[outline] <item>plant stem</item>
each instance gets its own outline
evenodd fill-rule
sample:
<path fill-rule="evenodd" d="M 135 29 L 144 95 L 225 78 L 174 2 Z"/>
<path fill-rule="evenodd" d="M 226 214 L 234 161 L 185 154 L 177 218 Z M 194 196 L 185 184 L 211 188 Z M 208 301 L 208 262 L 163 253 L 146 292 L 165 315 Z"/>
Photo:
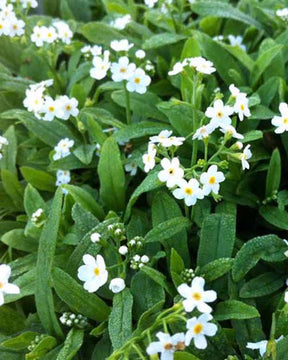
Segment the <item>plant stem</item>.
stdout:
<path fill-rule="evenodd" d="M 193 131 L 194 133 L 197 129 L 196 113 L 196 96 L 197 82 L 194 76 L 193 89 L 192 101 L 193 111 Z M 196 162 L 197 160 L 198 146 L 198 140 L 195 141 L 192 151 L 191 164 L 192 167 Z"/>
<path fill-rule="evenodd" d="M 123 85 L 125 93 L 126 105 L 126 120 L 128 125 L 132 124 L 131 123 L 131 113 L 130 98 L 130 94 L 126 87 L 126 85 L 124 81 L 123 80 Z"/>

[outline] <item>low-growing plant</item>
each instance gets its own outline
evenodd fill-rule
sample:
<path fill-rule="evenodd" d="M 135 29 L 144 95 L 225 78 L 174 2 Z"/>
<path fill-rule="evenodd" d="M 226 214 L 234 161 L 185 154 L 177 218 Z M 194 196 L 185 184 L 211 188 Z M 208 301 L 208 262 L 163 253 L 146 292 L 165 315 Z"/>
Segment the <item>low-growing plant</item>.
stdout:
<path fill-rule="evenodd" d="M 11 360 L 85 360 L 144 360 L 225 360 L 288 359 L 288 294 L 287 287 L 288 228 L 287 153 L 288 111 L 286 81 L 288 54 L 288 9 L 285 1 L 269 0 L 212 1 L 208 0 L 128 0 L 44 0 L 45 15 L 36 15 L 38 0 L 0 0 L 0 199 L 0 359 Z"/>

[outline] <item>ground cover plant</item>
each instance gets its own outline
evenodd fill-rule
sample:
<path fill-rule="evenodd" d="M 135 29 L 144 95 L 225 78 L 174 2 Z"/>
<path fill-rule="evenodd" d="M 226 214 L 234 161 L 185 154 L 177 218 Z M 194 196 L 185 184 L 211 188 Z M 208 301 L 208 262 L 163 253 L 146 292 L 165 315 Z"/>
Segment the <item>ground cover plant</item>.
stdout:
<path fill-rule="evenodd" d="M 44 15 L 37 14 L 37 0 L 0 0 L 0 217 L 0 360 L 70 360 L 126 360 L 130 359 L 193 360 L 288 359 L 288 261 L 288 192 L 287 188 L 288 122 L 288 99 L 286 83 L 288 55 L 288 5 L 285 1 L 263 0 L 222 1 L 148 0 L 44 0 Z"/>

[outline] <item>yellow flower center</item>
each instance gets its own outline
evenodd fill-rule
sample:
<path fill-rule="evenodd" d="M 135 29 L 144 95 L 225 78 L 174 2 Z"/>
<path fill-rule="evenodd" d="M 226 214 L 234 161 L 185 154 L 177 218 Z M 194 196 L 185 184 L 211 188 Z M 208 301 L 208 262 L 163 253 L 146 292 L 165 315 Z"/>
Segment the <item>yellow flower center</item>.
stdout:
<path fill-rule="evenodd" d="M 170 343 L 166 343 L 164 346 L 164 349 L 167 350 L 171 350 L 173 347 L 174 346 Z"/>
<path fill-rule="evenodd" d="M 217 116 L 218 118 L 222 118 L 223 116 L 223 112 L 219 111 L 217 114 Z"/>
<path fill-rule="evenodd" d="M 97 266 L 94 270 L 94 274 L 97 276 L 101 275 L 100 274 L 100 270 Z"/>
<path fill-rule="evenodd" d="M 51 106 L 47 109 L 51 112 L 54 112 L 55 108 L 52 106 Z"/>
<path fill-rule="evenodd" d="M 185 342 L 178 342 L 175 347 L 176 350 L 180 350 L 180 351 L 185 349 L 186 345 L 185 347 Z"/>
<path fill-rule="evenodd" d="M 134 82 L 137 84 L 139 84 L 141 80 L 140 81 L 140 77 L 139 79 L 138 77 L 134 79 Z"/>
<path fill-rule="evenodd" d="M 126 73 L 126 68 L 121 68 L 120 71 L 122 73 Z"/>
<path fill-rule="evenodd" d="M 174 174 L 174 169 L 172 168 L 169 169 L 169 174 L 172 175 Z"/>
<path fill-rule="evenodd" d="M 67 111 L 70 111 L 72 109 L 71 105 L 67 105 L 66 108 Z"/>
<path fill-rule="evenodd" d="M 13 30 L 17 30 L 18 28 L 18 27 L 15 23 L 13 26 Z"/>
<path fill-rule="evenodd" d="M 187 188 L 186 187 L 185 192 L 187 195 L 192 195 L 193 193 L 193 192 L 192 188 Z"/>
<path fill-rule="evenodd" d="M 245 107 L 242 103 L 240 107 L 241 111 L 244 111 Z"/>
<path fill-rule="evenodd" d="M 214 184 L 216 183 L 216 179 L 215 176 L 211 176 L 209 180 L 209 184 L 213 185 Z"/>
<path fill-rule="evenodd" d="M 0 29 L 3 29 L 3 25 L 1 23 L 0 25 Z"/>
<path fill-rule="evenodd" d="M 203 329 L 203 325 L 199 323 L 195 325 L 193 331 L 196 335 L 200 334 L 201 333 Z"/>
<path fill-rule="evenodd" d="M 52 33 L 50 32 L 46 35 L 50 38 L 52 37 Z"/>
<path fill-rule="evenodd" d="M 1 281 L 0 283 L 0 288 L 1 290 L 4 286 L 4 285 Z"/>
<path fill-rule="evenodd" d="M 197 301 L 200 301 L 202 299 L 202 295 L 198 292 L 196 292 L 192 294 L 192 298 Z"/>
<path fill-rule="evenodd" d="M 287 124 L 288 122 L 288 118 L 284 118 L 283 120 L 283 124 Z"/>

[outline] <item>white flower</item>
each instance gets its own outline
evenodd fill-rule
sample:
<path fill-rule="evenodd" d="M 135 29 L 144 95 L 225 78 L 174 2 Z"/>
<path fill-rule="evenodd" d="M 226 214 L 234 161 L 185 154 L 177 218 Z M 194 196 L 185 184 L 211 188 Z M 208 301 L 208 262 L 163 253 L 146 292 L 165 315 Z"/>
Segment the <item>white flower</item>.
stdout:
<path fill-rule="evenodd" d="M 24 9 L 28 8 L 28 7 L 32 8 L 36 8 L 38 5 L 38 4 L 37 0 L 22 0 L 20 1 Z"/>
<path fill-rule="evenodd" d="M 208 107 L 204 115 L 211 119 L 210 123 L 211 124 L 209 125 L 215 129 L 219 127 L 227 125 L 231 125 L 232 119 L 231 121 L 230 115 L 234 114 L 233 113 L 233 108 L 229 106 L 224 105 L 222 100 L 219 99 L 214 102 L 213 107 Z"/>
<path fill-rule="evenodd" d="M 184 170 L 180 167 L 180 163 L 178 158 L 174 158 L 170 161 L 169 159 L 165 158 L 161 160 L 161 165 L 163 169 L 158 174 L 158 179 L 162 182 L 166 182 L 166 187 L 171 188 L 178 184 L 179 180 L 183 178 L 184 174 Z"/>
<path fill-rule="evenodd" d="M 215 41 L 220 41 L 220 42 L 224 40 L 224 36 L 222 35 L 216 35 L 218 36 L 214 36 L 213 39 Z"/>
<path fill-rule="evenodd" d="M 243 121 L 244 117 L 250 117 L 251 115 L 251 113 L 248 106 L 248 101 L 249 101 L 246 95 L 247 94 L 241 93 L 236 97 L 236 101 L 233 108 L 235 113 L 237 113 L 239 117 L 240 121 Z"/>
<path fill-rule="evenodd" d="M 284 9 L 279 9 L 276 11 L 276 15 L 282 19 L 283 21 L 287 21 L 288 19 L 288 8 L 282 8 Z"/>
<path fill-rule="evenodd" d="M 2 149 L 3 145 L 8 145 L 9 143 L 7 139 L 8 138 L 6 138 L 2 136 L 0 136 L 0 149 Z"/>
<path fill-rule="evenodd" d="M 132 42 L 131 45 L 127 39 L 123 39 L 121 40 L 115 40 L 111 41 L 110 46 L 114 51 L 119 52 L 123 51 L 128 52 L 134 45 Z"/>
<path fill-rule="evenodd" d="M 173 360 L 174 356 L 173 355 L 175 351 L 179 350 L 183 350 L 185 347 L 185 337 L 184 333 L 178 333 L 172 336 L 166 333 L 161 332 L 157 332 L 156 337 L 160 340 L 157 342 L 153 342 L 147 347 L 146 351 L 148 355 L 153 355 L 158 353 L 162 353 L 161 354 L 160 360 Z"/>
<path fill-rule="evenodd" d="M 249 349 L 254 350 L 259 350 L 260 356 L 263 357 L 266 352 L 267 348 L 268 341 L 267 340 L 263 340 L 255 343 L 248 342 L 246 347 Z M 283 336 L 281 336 L 277 339 L 275 339 L 276 344 L 277 343 L 285 337 Z"/>
<path fill-rule="evenodd" d="M 252 156 L 252 152 L 250 150 L 250 146 L 252 145 L 247 145 L 244 149 L 242 154 L 240 155 L 240 159 L 242 164 L 242 168 L 243 170 L 251 168 L 247 160 L 249 160 Z"/>
<path fill-rule="evenodd" d="M 238 141 L 233 145 L 235 146 L 237 150 L 242 150 L 243 146 L 244 146 L 243 143 L 242 143 Z"/>
<path fill-rule="evenodd" d="M 200 181 L 203 185 L 203 191 L 204 195 L 207 195 L 211 193 L 209 192 L 213 192 L 214 194 L 218 194 L 219 192 L 220 187 L 220 183 L 224 181 L 225 177 L 223 173 L 218 171 L 218 169 L 217 165 L 212 165 L 208 168 L 207 172 L 201 174 L 200 179 Z"/>
<path fill-rule="evenodd" d="M 120 246 L 120 247 L 118 251 L 120 254 L 124 256 L 125 255 L 128 253 L 128 247 L 124 245 Z"/>
<path fill-rule="evenodd" d="M 232 97 L 236 99 L 239 94 L 241 93 L 239 88 L 238 88 L 233 84 L 232 83 L 229 87 L 229 91 L 230 91 Z"/>
<path fill-rule="evenodd" d="M 205 282 L 204 278 L 200 277 L 195 277 L 192 281 L 190 287 L 186 284 L 181 284 L 177 289 L 180 295 L 186 299 L 183 301 L 183 305 L 186 312 L 192 312 L 196 307 L 199 312 L 205 313 L 210 313 L 213 309 L 208 305 L 206 303 L 214 302 L 217 297 L 217 293 L 212 290 L 204 291 Z"/>
<path fill-rule="evenodd" d="M 90 70 L 90 75 L 91 77 L 96 79 L 99 80 L 103 79 L 107 74 L 108 69 L 109 71 L 110 65 L 109 58 L 110 52 L 106 50 L 105 52 L 104 50 L 104 57 L 102 58 L 99 56 L 94 57 L 92 62 L 94 67 Z"/>
<path fill-rule="evenodd" d="M 56 175 L 57 177 L 56 182 L 56 186 L 59 186 L 63 184 L 68 184 L 71 180 L 71 178 L 70 171 L 66 170 L 67 171 L 59 170 L 58 170 Z"/>
<path fill-rule="evenodd" d="M 40 217 L 41 217 L 44 212 L 42 208 L 40 208 L 34 212 L 31 217 L 32 222 L 35 223 L 37 222 Z"/>
<path fill-rule="evenodd" d="M 51 26 L 47 28 L 45 27 L 43 27 L 44 37 L 46 43 L 51 44 L 57 40 L 58 36 L 55 28 Z"/>
<path fill-rule="evenodd" d="M 176 146 L 181 146 L 185 140 L 185 137 L 180 137 L 170 136 L 165 142 L 165 147 Z"/>
<path fill-rule="evenodd" d="M 91 241 L 94 243 L 99 242 L 101 238 L 101 235 L 98 233 L 92 233 L 90 237 Z"/>
<path fill-rule="evenodd" d="M 125 281 L 121 278 L 115 278 L 113 279 L 112 279 L 109 285 L 109 289 L 114 293 L 119 293 L 125 289 L 126 285 L 125 286 Z"/>
<path fill-rule="evenodd" d="M 193 140 L 198 139 L 198 140 L 202 140 L 208 137 L 212 133 L 214 129 L 209 125 L 205 125 L 197 129 L 195 133 L 192 138 Z"/>
<path fill-rule="evenodd" d="M 144 59 L 146 55 L 145 51 L 141 49 L 140 49 L 136 51 L 135 54 L 136 58 L 140 59 Z"/>
<path fill-rule="evenodd" d="M 128 162 L 130 163 L 125 164 L 125 171 L 129 173 L 130 173 L 131 176 L 135 176 L 137 172 L 137 164 L 133 161 Z M 128 158 L 132 157 L 130 156 L 132 155 L 128 156 Z"/>
<path fill-rule="evenodd" d="M 228 35 L 228 39 L 230 43 L 231 46 L 234 46 L 239 47 L 245 51 L 246 51 L 246 47 L 243 43 L 243 37 L 239 35 L 237 36 L 232 35 Z"/>
<path fill-rule="evenodd" d="M 193 339 L 195 347 L 199 349 L 205 349 L 207 346 L 207 341 L 205 336 L 213 336 L 216 334 L 217 330 L 217 325 L 208 322 L 214 318 L 209 314 L 203 314 L 198 317 L 192 317 L 194 318 L 188 320 L 186 325 L 188 330 L 186 334 L 185 341 L 186 346 L 190 345 L 192 339 Z"/>
<path fill-rule="evenodd" d="M 33 33 L 32 33 L 30 38 L 33 43 L 36 43 L 34 44 L 38 47 L 44 46 L 43 45 L 46 39 L 47 28 L 43 26 L 39 27 L 40 26 L 35 26 L 33 29 Z"/>
<path fill-rule="evenodd" d="M 144 264 L 148 263 L 150 259 L 149 258 L 147 255 L 143 255 L 140 260 L 142 260 L 140 261 Z"/>
<path fill-rule="evenodd" d="M 210 74 L 216 71 L 216 70 L 213 63 L 210 61 L 202 57 L 196 57 L 187 59 L 191 67 L 195 67 L 196 70 L 201 73 L 206 74 Z"/>
<path fill-rule="evenodd" d="M 245 137 L 241 134 L 237 133 L 236 129 L 231 125 L 222 125 L 220 129 L 221 132 L 237 139 L 242 139 Z"/>
<path fill-rule="evenodd" d="M 147 86 L 149 86 L 151 82 L 151 78 L 147 75 L 146 74 L 144 70 L 140 68 L 137 68 L 131 76 L 130 76 L 126 85 L 127 90 L 130 92 L 136 92 L 140 94 L 144 94 L 147 90 Z"/>
<path fill-rule="evenodd" d="M 57 108 L 58 104 L 59 103 L 51 98 L 52 97 L 46 96 L 44 100 L 45 100 L 42 108 L 40 111 L 41 113 L 45 113 L 44 114 L 43 120 L 48 121 L 53 121 L 54 117 L 55 117 L 58 110 Z"/>
<path fill-rule="evenodd" d="M 190 179 L 188 183 L 185 179 L 181 179 L 178 183 L 179 188 L 174 190 L 173 193 L 174 197 L 178 199 L 184 199 L 186 205 L 189 206 L 195 205 L 197 201 L 197 199 L 203 199 L 204 197 L 203 191 L 199 188 L 199 182 L 195 179 Z"/>
<path fill-rule="evenodd" d="M 69 98 L 68 96 L 64 95 L 65 96 L 60 96 L 56 101 L 57 106 L 56 107 L 56 117 L 63 120 L 68 120 L 71 116 L 75 117 L 78 116 L 79 112 L 78 105 L 79 104 L 77 99 L 75 98 Z"/>
<path fill-rule="evenodd" d="M 60 140 L 56 147 L 53 149 L 57 152 L 53 155 L 53 160 L 57 160 L 61 158 L 63 158 L 69 155 L 70 154 L 70 150 L 74 145 L 74 140 L 68 139 L 70 138 L 66 138 L 61 140 Z"/>
<path fill-rule="evenodd" d="M 102 55 L 102 47 L 97 45 L 93 45 L 95 46 L 90 47 L 90 51 L 93 56 L 97 56 Z"/>
<path fill-rule="evenodd" d="M 275 129 L 275 133 L 279 134 L 285 132 L 283 131 L 288 131 L 288 107 L 287 103 L 283 103 L 282 101 L 279 106 L 279 110 L 281 114 L 281 116 L 274 116 L 271 122 L 272 122 L 272 125 L 278 127 Z"/>
<path fill-rule="evenodd" d="M 146 6 L 150 7 L 148 8 L 153 8 L 154 6 L 158 1 L 159 0 L 144 0 Z"/>
<path fill-rule="evenodd" d="M 7 4 L 7 0 L 0 0 L 0 8 L 2 11 L 2 8 L 5 8 Z"/>
<path fill-rule="evenodd" d="M 108 277 L 108 273 L 106 269 L 105 261 L 101 255 L 96 255 L 96 259 L 92 256 L 88 254 L 83 256 L 83 261 L 85 265 L 80 266 L 78 270 L 78 278 L 82 281 L 84 281 L 84 289 L 91 293 L 96 291 L 107 282 Z"/>
<path fill-rule="evenodd" d="M 9 278 L 11 274 L 11 267 L 8 265 L 3 264 L 1 265 L 0 266 L 0 306 L 4 304 L 4 294 L 19 294 L 20 292 L 19 286 L 12 284 L 9 283 Z"/>
<path fill-rule="evenodd" d="M 73 33 L 70 28 L 68 24 L 62 21 L 57 21 L 53 23 L 53 26 L 57 29 L 58 37 L 62 42 L 66 44 L 70 44 L 73 37 Z"/>
<path fill-rule="evenodd" d="M 23 35 L 25 31 L 24 32 L 25 22 L 22 20 L 20 20 L 16 18 L 9 20 L 9 27 L 8 25 L 9 31 L 9 36 L 12 37 L 19 36 Z"/>
<path fill-rule="evenodd" d="M 155 167 L 155 160 L 156 152 L 155 146 L 149 144 L 148 148 L 148 152 L 142 156 L 142 160 L 145 166 L 144 169 L 145 172 L 147 173 Z"/>
<path fill-rule="evenodd" d="M 168 130 L 163 130 L 156 136 L 154 136 L 150 137 L 150 142 L 155 144 L 159 144 L 158 143 L 164 146 L 165 147 L 169 147 L 170 145 L 169 139 L 172 134 L 172 131 Z"/>
<path fill-rule="evenodd" d="M 131 15 L 128 14 L 121 17 L 116 18 L 114 21 L 110 22 L 110 25 L 115 28 L 119 30 L 121 30 L 125 29 L 126 25 L 131 22 Z"/>
<path fill-rule="evenodd" d="M 118 63 L 115 63 L 115 62 L 111 64 L 112 80 L 116 82 L 119 82 L 124 80 L 128 80 L 133 74 L 137 66 L 133 63 L 129 63 L 129 58 L 126 56 L 124 56 L 119 58 Z"/>
<path fill-rule="evenodd" d="M 168 75 L 171 76 L 176 75 L 183 72 L 184 68 L 187 64 L 188 63 L 182 62 L 179 62 L 175 63 L 172 70 L 168 72 Z"/>

